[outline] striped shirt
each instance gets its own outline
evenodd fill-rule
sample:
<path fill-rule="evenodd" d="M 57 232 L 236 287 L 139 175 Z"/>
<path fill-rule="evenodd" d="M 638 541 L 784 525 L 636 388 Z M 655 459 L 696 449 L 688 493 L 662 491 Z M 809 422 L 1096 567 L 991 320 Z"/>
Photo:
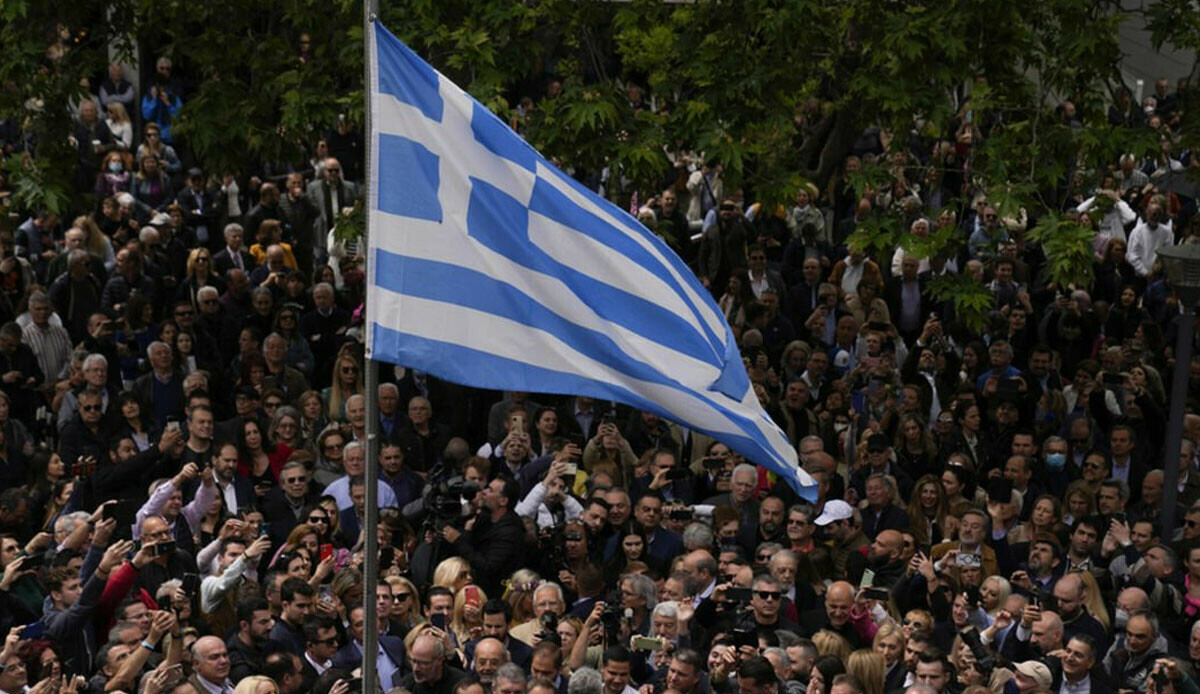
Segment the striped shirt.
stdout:
<path fill-rule="evenodd" d="M 61 372 L 68 363 L 72 349 L 70 337 L 62 326 L 47 325 L 44 329 L 32 323 L 23 329 L 23 340 L 31 349 L 35 355 L 49 383 L 58 378 Z"/>

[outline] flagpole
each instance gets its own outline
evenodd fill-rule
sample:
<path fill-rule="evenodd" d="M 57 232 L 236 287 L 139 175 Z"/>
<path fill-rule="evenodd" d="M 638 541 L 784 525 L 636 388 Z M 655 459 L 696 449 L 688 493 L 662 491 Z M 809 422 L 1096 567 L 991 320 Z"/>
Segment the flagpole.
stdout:
<path fill-rule="evenodd" d="M 364 526 L 365 540 L 363 568 L 364 578 L 363 666 L 362 671 L 363 694 L 375 694 L 379 689 L 377 662 L 379 647 L 378 615 L 376 598 L 380 572 L 378 564 L 379 551 L 378 540 L 379 507 L 378 498 L 379 465 L 378 460 L 378 364 L 373 357 L 372 346 L 369 340 L 365 347 L 365 399 L 367 404 Z M 370 27 L 376 18 L 378 0 L 364 0 L 364 124 L 367 140 L 364 156 L 364 184 L 362 188 L 362 203 L 364 207 L 363 241 L 368 249 L 367 262 L 373 264 L 369 241 L 374 172 L 372 156 L 374 137 L 371 110 L 371 96 L 373 85 L 372 45 L 374 37 Z M 371 326 L 371 306 L 364 301 L 364 324 Z M 391 683 L 387 683 L 385 690 L 391 688 Z"/>

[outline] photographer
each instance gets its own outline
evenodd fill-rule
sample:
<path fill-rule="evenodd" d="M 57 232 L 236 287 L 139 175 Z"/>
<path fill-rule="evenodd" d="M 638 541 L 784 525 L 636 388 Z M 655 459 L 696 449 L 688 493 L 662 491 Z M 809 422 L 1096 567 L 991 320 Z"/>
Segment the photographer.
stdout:
<path fill-rule="evenodd" d="M 578 518 L 582 512 L 582 507 L 578 500 L 570 496 L 564 477 L 568 473 L 567 461 L 556 459 L 551 465 L 542 481 L 538 482 L 522 500 L 515 507 L 516 514 L 523 518 L 534 518 L 538 529 L 560 526 L 566 521 Z M 574 445 L 569 445 L 563 451 L 569 455 Z"/>
<path fill-rule="evenodd" d="M 448 525 L 441 529 L 442 538 L 449 544 L 451 553 L 461 555 L 470 562 L 481 588 L 487 593 L 499 595 L 503 593 L 501 582 L 521 566 L 524 531 L 524 525 L 513 509 L 518 499 L 519 491 L 517 483 L 511 479 L 495 479 L 483 490 L 483 507 L 478 515 L 467 521 L 464 532 Z"/>

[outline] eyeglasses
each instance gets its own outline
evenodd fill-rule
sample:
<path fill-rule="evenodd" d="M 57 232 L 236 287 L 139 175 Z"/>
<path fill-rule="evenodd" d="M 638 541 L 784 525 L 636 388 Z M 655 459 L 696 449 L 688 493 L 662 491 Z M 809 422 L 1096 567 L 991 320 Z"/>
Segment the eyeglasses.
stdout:
<path fill-rule="evenodd" d="M 102 407 L 101 405 L 80 405 L 79 409 L 83 411 L 91 412 L 101 411 Z"/>
<path fill-rule="evenodd" d="M 761 554 L 756 557 L 758 562 L 768 562 L 772 556 L 770 554 Z"/>
<path fill-rule="evenodd" d="M 582 541 L 582 535 L 573 534 L 571 535 L 565 535 L 564 538 L 566 541 L 573 542 L 577 542 Z"/>
<path fill-rule="evenodd" d="M 290 477 L 283 480 L 285 484 L 301 484 L 307 482 L 307 477 L 302 476 L 300 477 Z"/>
<path fill-rule="evenodd" d="M 327 450 L 341 450 L 345 447 L 343 443 L 326 443 L 324 447 L 326 451 Z"/>
<path fill-rule="evenodd" d="M 778 591 L 755 591 L 755 595 L 761 599 L 766 600 L 781 600 L 782 593 Z"/>
<path fill-rule="evenodd" d="M 309 524 L 316 523 L 329 524 L 329 519 L 324 516 L 310 516 L 307 520 Z"/>
<path fill-rule="evenodd" d="M 291 314 L 282 314 L 278 317 L 281 322 L 287 320 L 295 320 L 295 316 Z"/>
<path fill-rule="evenodd" d="M 1185 527 L 1190 528 L 1194 528 L 1200 526 L 1200 522 L 1193 520 L 1185 520 Z"/>
<path fill-rule="evenodd" d="M 1091 462 L 1084 462 L 1082 467 L 1086 469 L 1101 469 L 1102 467 L 1101 463 Z"/>

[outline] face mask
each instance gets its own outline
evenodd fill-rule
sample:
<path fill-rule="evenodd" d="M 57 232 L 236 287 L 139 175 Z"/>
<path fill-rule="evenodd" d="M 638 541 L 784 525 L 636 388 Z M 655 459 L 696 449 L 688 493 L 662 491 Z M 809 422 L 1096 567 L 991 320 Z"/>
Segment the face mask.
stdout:
<path fill-rule="evenodd" d="M 1115 609 L 1115 629 L 1119 630 L 1123 630 L 1128 621 L 1129 615 L 1127 611 L 1120 608 Z"/>
<path fill-rule="evenodd" d="M 1046 463 L 1049 468 L 1053 470 L 1063 469 L 1066 461 L 1066 455 L 1062 453 L 1050 453 L 1046 455 Z"/>
<path fill-rule="evenodd" d="M 113 173 L 121 173 L 123 170 L 123 164 L 118 161 L 111 161 L 108 166 L 109 171 Z"/>

